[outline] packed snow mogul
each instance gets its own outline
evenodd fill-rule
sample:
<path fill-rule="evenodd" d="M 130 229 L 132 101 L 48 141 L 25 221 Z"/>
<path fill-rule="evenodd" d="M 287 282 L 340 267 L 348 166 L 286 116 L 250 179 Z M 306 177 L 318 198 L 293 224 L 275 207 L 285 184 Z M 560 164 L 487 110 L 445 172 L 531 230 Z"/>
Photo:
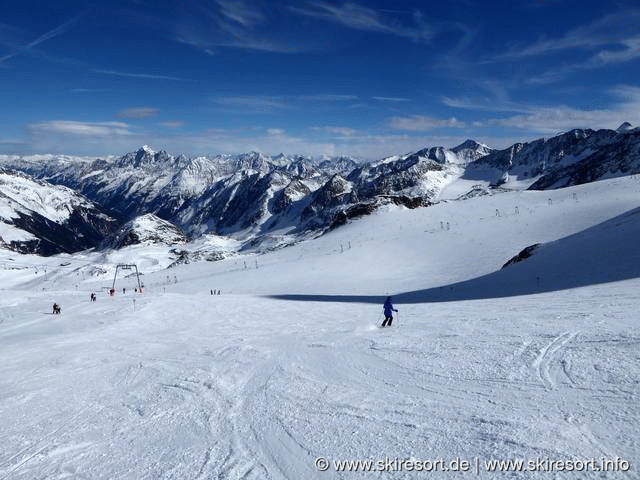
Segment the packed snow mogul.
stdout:
<path fill-rule="evenodd" d="M 387 297 L 384 303 L 383 307 L 384 311 L 385 319 L 382 324 L 382 327 L 391 326 L 393 319 L 392 312 L 398 312 L 398 310 L 393 307 L 392 301 L 391 297 Z"/>

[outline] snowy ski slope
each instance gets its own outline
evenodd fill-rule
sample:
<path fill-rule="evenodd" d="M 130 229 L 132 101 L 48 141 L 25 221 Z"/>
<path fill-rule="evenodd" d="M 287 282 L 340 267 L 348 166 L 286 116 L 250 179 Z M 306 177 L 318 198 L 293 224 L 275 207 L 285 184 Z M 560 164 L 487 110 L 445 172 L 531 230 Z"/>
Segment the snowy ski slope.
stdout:
<path fill-rule="evenodd" d="M 188 479 L 459 478 L 636 478 L 640 462 L 640 328 L 637 321 L 640 293 L 640 177 L 626 177 L 553 191 L 515 191 L 412 210 L 394 207 L 355 221 L 317 239 L 263 255 L 248 255 L 164 269 L 171 261 L 165 248 L 138 245 L 109 254 L 91 253 L 43 258 L 0 251 L 0 479 Z M 603 459 L 631 464 L 628 472 L 544 472 L 536 461 L 599 462 Z M 469 472 L 394 471 L 386 460 L 434 462 L 442 458 L 447 465 L 457 458 L 470 462 Z M 102 288 L 111 285 L 116 263 L 133 261 L 144 273 L 145 293 L 133 295 L 134 280 L 118 279 L 116 297 L 105 296 Z M 485 460 L 531 460 L 538 471 L 487 472 Z M 388 471 L 337 472 L 334 460 L 374 460 Z M 393 294 L 399 311 L 391 329 L 378 329 L 384 295 Z M 531 258 L 501 270 L 502 265 L 528 245 L 543 243 Z M 319 457 L 330 460 L 328 472 L 316 469 Z M 54 300 L 62 305 L 62 315 L 50 315 Z M 88 301 L 95 290 L 98 301 Z"/>

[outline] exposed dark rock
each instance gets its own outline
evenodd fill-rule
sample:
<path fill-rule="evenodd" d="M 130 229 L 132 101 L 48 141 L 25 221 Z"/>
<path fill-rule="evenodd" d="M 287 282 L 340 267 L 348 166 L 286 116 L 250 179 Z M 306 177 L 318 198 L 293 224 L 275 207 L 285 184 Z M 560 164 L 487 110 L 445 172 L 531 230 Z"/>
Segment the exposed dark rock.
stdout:
<path fill-rule="evenodd" d="M 503 269 L 509 266 L 522 261 L 532 256 L 537 249 L 539 248 L 540 244 L 534 244 L 525 248 L 503 265 L 502 268 Z"/>

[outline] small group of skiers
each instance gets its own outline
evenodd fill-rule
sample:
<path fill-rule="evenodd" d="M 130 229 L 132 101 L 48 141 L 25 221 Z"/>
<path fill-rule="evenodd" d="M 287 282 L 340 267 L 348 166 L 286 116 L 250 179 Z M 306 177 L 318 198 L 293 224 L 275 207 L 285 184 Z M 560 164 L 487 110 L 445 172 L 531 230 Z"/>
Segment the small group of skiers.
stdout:
<path fill-rule="evenodd" d="M 137 287 L 134 289 L 135 293 L 143 293 L 144 289 L 144 288 L 143 284 L 140 288 Z M 115 296 L 116 290 L 115 288 L 110 288 L 108 291 L 109 295 L 111 296 Z M 124 294 L 126 294 L 126 287 L 123 287 L 122 292 Z"/>
<path fill-rule="evenodd" d="M 54 303 L 53 306 L 53 313 L 56 314 L 60 314 L 61 312 L 60 306 L 56 303 Z M 93 302 L 97 301 L 97 297 L 95 293 L 93 291 L 90 295 L 90 301 Z M 110 296 L 114 296 L 115 294 L 115 290 L 116 289 L 112 288 L 108 290 L 108 292 Z M 126 288 L 123 288 L 123 294 L 126 293 Z M 136 288 L 136 293 L 138 292 L 138 288 Z M 142 289 L 139 290 L 142 292 Z"/>

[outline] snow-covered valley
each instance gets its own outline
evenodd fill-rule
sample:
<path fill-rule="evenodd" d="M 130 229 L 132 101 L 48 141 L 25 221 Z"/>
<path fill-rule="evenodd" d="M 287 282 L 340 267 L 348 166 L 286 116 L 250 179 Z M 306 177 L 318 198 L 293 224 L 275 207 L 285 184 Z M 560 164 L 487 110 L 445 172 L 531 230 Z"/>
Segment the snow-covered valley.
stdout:
<path fill-rule="evenodd" d="M 234 255 L 219 261 L 165 267 L 172 262 L 168 247 L 136 245 L 112 252 L 88 252 L 44 258 L 0 250 L 0 418 L 0 479 L 64 478 L 185 479 L 419 478 L 430 475 L 492 478 L 506 474 L 487 471 L 486 460 L 533 460 L 536 471 L 510 472 L 509 478 L 635 478 L 640 460 L 640 328 L 636 319 L 640 298 L 640 177 L 635 175 L 549 191 L 513 191 L 442 203 L 412 210 L 390 205 L 312 240 L 260 255 Z M 117 263 L 136 263 L 143 273 L 145 292 L 136 296 L 133 277 L 116 279 L 116 296 L 106 296 Z M 468 460 L 469 472 L 408 471 L 406 462 L 438 461 Z M 391 294 L 399 311 L 391 328 L 379 329 L 383 300 Z M 373 460 L 376 471 L 338 472 L 335 460 Z M 581 471 L 545 471 L 536 460 L 583 462 Z M 542 243 L 529 259 L 500 268 L 527 246 Z M 628 462 L 629 471 L 596 472 L 603 458 L 619 466 Z M 319 471 L 317 458 L 329 459 L 328 471 Z M 62 305 L 62 315 L 50 314 L 53 301 Z"/>

